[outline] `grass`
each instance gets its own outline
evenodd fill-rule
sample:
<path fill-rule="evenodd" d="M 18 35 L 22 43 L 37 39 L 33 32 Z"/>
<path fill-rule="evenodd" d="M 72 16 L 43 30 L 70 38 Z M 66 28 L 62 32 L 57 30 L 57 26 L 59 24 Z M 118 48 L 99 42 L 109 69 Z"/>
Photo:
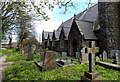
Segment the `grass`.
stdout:
<path fill-rule="evenodd" d="M 105 60 L 100 60 L 103 62 L 111 63 L 116 59 L 107 59 Z M 120 61 L 118 60 L 119 63 L 117 64 L 120 65 Z"/>
<path fill-rule="evenodd" d="M 14 52 L 12 53 L 8 56 L 8 57 L 6 61 L 14 61 L 14 63 L 5 70 L 5 80 L 32 80 L 80 80 L 80 76 L 85 74 L 83 73 L 86 71 L 88 71 L 88 64 L 77 64 L 73 66 L 69 67 L 58 67 L 58 68 L 54 70 L 50 70 L 42 72 L 40 72 L 38 67 L 34 64 L 35 61 L 39 61 L 40 59 L 40 55 L 38 54 L 34 55 L 34 60 L 32 61 L 26 61 L 27 55 L 22 55 L 18 52 Z M 119 79 L 118 75 L 119 77 L 119 72 L 112 69 L 106 69 L 103 67 L 96 65 L 96 69 L 105 80 L 117 80 Z M 73 61 L 77 61 L 75 59 L 68 57 L 68 59 L 73 59 Z M 61 57 L 60 55 L 59 57 Z"/>
<path fill-rule="evenodd" d="M 10 53 L 14 50 L 12 49 L 1 49 L 0 54 L 0 56 L 2 56 L 6 54 Z"/>

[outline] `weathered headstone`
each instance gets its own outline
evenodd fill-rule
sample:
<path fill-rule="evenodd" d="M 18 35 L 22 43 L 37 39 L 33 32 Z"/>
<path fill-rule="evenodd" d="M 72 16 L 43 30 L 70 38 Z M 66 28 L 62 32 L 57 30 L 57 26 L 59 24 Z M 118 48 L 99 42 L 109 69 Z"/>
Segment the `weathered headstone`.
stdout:
<path fill-rule="evenodd" d="M 76 52 L 76 59 L 79 59 L 80 57 L 80 52 Z"/>
<path fill-rule="evenodd" d="M 118 58 L 118 53 L 115 54 L 116 58 L 116 63 L 118 64 L 119 63 Z"/>
<path fill-rule="evenodd" d="M 86 74 L 83 76 L 81 76 L 81 79 L 84 80 L 89 80 L 87 81 L 96 80 L 101 80 L 102 79 L 99 75 L 99 73 L 95 71 L 95 55 L 98 51 L 99 53 L 99 48 L 97 47 L 95 47 L 95 41 L 91 41 L 89 44 L 90 49 L 89 47 L 88 49 L 89 57 L 89 71 L 84 73 Z"/>
<path fill-rule="evenodd" d="M 111 63 L 118 64 L 119 62 L 118 57 L 118 53 L 115 54 L 115 60 Z"/>
<path fill-rule="evenodd" d="M 83 47 L 81 51 L 81 64 L 88 63 L 89 62 L 88 59 L 88 52 L 85 50 L 88 49 Z"/>
<path fill-rule="evenodd" d="M 30 49 L 28 52 L 28 56 L 26 60 L 28 60 L 29 61 L 34 59 L 34 55 Z"/>
<path fill-rule="evenodd" d="M 115 54 L 118 53 L 118 60 L 120 60 L 120 50 L 111 50 L 110 52 L 110 56 L 111 58 L 114 57 Z"/>
<path fill-rule="evenodd" d="M 62 52 L 62 60 L 57 61 L 57 65 L 63 67 L 74 65 L 71 60 L 67 60 L 67 53 L 66 52 Z"/>
<path fill-rule="evenodd" d="M 99 57 L 102 58 L 102 54 L 99 54 Z"/>
<path fill-rule="evenodd" d="M 62 52 L 62 60 L 66 60 L 67 58 L 67 53 L 66 52 Z"/>
<path fill-rule="evenodd" d="M 55 69 L 56 67 L 55 55 L 53 51 L 46 51 L 46 52 L 42 61 L 43 61 L 43 63 L 39 62 L 35 62 L 38 67 L 39 65 L 40 70 L 42 71 Z"/>
<path fill-rule="evenodd" d="M 107 60 L 107 55 L 106 51 L 103 51 L 103 60 Z"/>
<path fill-rule="evenodd" d="M 54 52 L 55 56 L 55 59 L 59 58 L 58 57 L 58 53 L 56 52 Z"/>

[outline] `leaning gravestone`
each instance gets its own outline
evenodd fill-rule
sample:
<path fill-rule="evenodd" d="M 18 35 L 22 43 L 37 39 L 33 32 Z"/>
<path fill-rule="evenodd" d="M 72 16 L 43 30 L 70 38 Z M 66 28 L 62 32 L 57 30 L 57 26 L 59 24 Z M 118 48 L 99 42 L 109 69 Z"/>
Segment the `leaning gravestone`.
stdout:
<path fill-rule="evenodd" d="M 107 55 L 106 51 L 103 51 L 103 60 L 107 60 Z"/>
<path fill-rule="evenodd" d="M 42 63 L 40 62 L 35 62 L 35 64 L 39 67 L 41 71 L 51 70 L 56 68 L 56 66 L 55 55 L 53 51 L 46 51 L 45 55 L 44 56 L 43 62 Z"/>
<path fill-rule="evenodd" d="M 34 59 L 34 55 L 30 49 L 28 51 L 28 56 L 26 60 L 28 60 L 29 61 Z"/>
<path fill-rule="evenodd" d="M 66 52 L 62 52 L 62 60 L 66 60 L 67 58 L 67 53 Z"/>

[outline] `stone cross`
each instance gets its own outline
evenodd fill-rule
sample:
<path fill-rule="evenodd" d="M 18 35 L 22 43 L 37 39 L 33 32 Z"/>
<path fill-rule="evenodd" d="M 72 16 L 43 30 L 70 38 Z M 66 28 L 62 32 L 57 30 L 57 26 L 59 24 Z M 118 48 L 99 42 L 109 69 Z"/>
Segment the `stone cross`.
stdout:
<path fill-rule="evenodd" d="M 89 55 L 89 72 L 92 73 L 95 71 L 95 55 L 98 51 L 99 53 L 99 48 L 97 47 L 95 47 L 95 41 L 91 41 L 89 44 L 89 47 L 87 51 L 88 51 Z"/>

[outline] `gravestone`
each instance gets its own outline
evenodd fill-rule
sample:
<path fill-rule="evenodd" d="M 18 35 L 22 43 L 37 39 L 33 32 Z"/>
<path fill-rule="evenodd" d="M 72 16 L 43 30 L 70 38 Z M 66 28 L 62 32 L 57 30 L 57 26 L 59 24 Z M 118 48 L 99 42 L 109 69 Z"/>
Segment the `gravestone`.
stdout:
<path fill-rule="evenodd" d="M 66 52 L 62 52 L 62 60 L 57 61 L 57 65 L 61 67 L 71 66 L 74 65 L 74 63 L 73 65 L 71 60 L 67 60 L 67 53 Z"/>
<path fill-rule="evenodd" d="M 76 52 L 76 59 L 79 59 L 80 57 L 80 52 Z"/>
<path fill-rule="evenodd" d="M 118 64 L 119 63 L 118 58 L 118 53 L 115 54 L 115 60 L 111 63 L 115 64 Z"/>
<path fill-rule="evenodd" d="M 55 59 L 59 58 L 58 57 L 58 53 L 56 52 L 54 52 L 55 56 Z"/>
<path fill-rule="evenodd" d="M 99 54 L 99 58 L 102 58 L 102 54 Z"/>
<path fill-rule="evenodd" d="M 81 51 L 81 64 L 88 63 L 89 62 L 88 59 L 88 52 L 85 50 L 88 48 L 83 47 Z"/>
<path fill-rule="evenodd" d="M 95 47 L 95 41 L 91 41 L 90 43 L 89 41 L 89 47 L 91 47 L 87 49 L 87 50 L 89 54 L 89 71 L 87 72 L 85 72 L 84 76 L 81 76 L 81 80 L 93 81 L 94 80 L 102 80 L 102 79 L 99 75 L 99 73 L 95 71 L 95 55 L 98 51 L 99 53 L 99 48 L 97 47 Z"/>
<path fill-rule="evenodd" d="M 107 60 L 107 55 L 106 51 L 103 51 L 103 60 Z"/>
<path fill-rule="evenodd" d="M 114 57 L 115 54 L 118 53 L 118 60 L 120 60 L 120 50 L 111 50 L 110 52 L 110 56 L 111 58 Z"/>
<path fill-rule="evenodd" d="M 67 58 L 67 53 L 66 52 L 62 52 L 62 60 L 66 60 Z"/>
<path fill-rule="evenodd" d="M 39 67 L 41 71 L 51 70 L 56 68 L 56 66 L 55 55 L 53 51 L 46 51 L 46 53 L 44 55 L 43 60 L 40 60 L 44 62 L 40 63 L 42 62 L 35 62 L 35 64 Z"/>
<path fill-rule="evenodd" d="M 116 53 L 115 57 L 116 55 L 116 63 L 118 64 L 119 63 L 118 58 L 118 53 Z"/>
<path fill-rule="evenodd" d="M 26 60 L 28 60 L 29 61 L 34 59 L 34 55 L 31 50 L 30 48 L 28 51 L 28 56 Z"/>

